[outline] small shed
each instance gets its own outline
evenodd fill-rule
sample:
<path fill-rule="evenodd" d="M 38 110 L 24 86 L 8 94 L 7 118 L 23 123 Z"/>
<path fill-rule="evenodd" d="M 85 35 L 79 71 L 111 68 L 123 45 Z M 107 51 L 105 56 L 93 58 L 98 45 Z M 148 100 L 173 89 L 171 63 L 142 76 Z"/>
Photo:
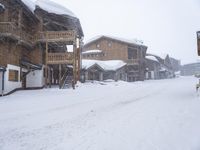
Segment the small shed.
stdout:
<path fill-rule="evenodd" d="M 127 80 L 126 69 L 126 63 L 122 62 L 124 61 L 118 60 L 103 61 L 95 60 L 83 60 L 82 63 L 82 71 L 84 75 L 86 80 L 94 80 L 101 81 L 111 79 L 116 81 L 118 80 L 122 80 L 126 81 Z"/>

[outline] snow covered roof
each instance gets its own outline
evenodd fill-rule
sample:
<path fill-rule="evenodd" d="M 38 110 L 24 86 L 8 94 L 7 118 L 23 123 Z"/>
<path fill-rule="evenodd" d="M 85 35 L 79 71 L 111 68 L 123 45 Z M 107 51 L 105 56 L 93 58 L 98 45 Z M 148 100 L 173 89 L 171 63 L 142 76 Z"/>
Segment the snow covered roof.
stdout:
<path fill-rule="evenodd" d="M 87 69 L 96 64 L 98 65 L 105 70 L 110 71 L 115 71 L 120 68 L 126 65 L 126 63 L 120 60 L 111 60 L 107 61 L 93 60 L 82 60 L 82 68 Z"/>
<path fill-rule="evenodd" d="M 52 13 L 60 15 L 67 15 L 73 17 L 77 18 L 76 17 L 75 14 L 71 11 L 63 6 L 60 5 L 50 0 L 37 0 L 34 2 L 31 0 L 20 0 L 31 10 L 34 14 L 34 12 L 36 8 L 36 6 L 37 6 L 46 11 L 50 13 Z"/>
<path fill-rule="evenodd" d="M 6 71 L 6 68 L 1 66 L 0 67 L 0 71 Z"/>
<path fill-rule="evenodd" d="M 39 6 L 40 8 L 50 13 L 53 13 L 61 15 L 66 15 L 74 17 L 76 17 L 74 13 L 68 9 L 63 6 L 60 5 L 52 1 L 48 0 L 37 0 L 35 3 L 35 5 Z"/>
<path fill-rule="evenodd" d="M 137 45 L 141 45 L 144 46 L 143 42 L 141 40 L 133 39 L 133 40 L 122 38 L 111 36 L 100 35 L 98 36 L 97 36 L 89 40 L 85 43 L 85 45 L 89 44 L 94 41 L 98 40 L 102 38 L 107 38 L 119 41 L 125 43 Z"/>
<path fill-rule="evenodd" d="M 102 50 L 88 50 L 83 52 L 82 53 L 82 54 L 86 54 L 97 53 L 102 53 Z"/>
<path fill-rule="evenodd" d="M 160 71 L 167 71 L 166 68 L 162 67 L 161 67 Z"/>
<path fill-rule="evenodd" d="M 152 60 L 158 62 L 159 62 L 155 56 L 146 56 L 146 59 Z"/>
<path fill-rule="evenodd" d="M 33 1 L 29 0 L 21 0 L 33 13 L 35 9 L 35 3 Z"/>
<path fill-rule="evenodd" d="M 167 55 L 168 57 L 169 55 L 165 53 L 160 53 L 156 54 L 150 53 L 152 54 L 146 54 L 149 56 L 153 56 L 158 57 L 162 59 L 166 59 Z"/>
<path fill-rule="evenodd" d="M 1 3 L 0 2 L 0 8 L 1 6 L 4 10 L 5 6 Z"/>

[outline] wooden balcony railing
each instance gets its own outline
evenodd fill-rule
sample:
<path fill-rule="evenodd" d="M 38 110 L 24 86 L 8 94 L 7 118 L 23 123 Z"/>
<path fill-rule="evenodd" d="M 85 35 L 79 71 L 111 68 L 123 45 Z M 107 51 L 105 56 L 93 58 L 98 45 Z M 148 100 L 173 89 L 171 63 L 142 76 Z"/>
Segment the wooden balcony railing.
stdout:
<path fill-rule="evenodd" d="M 128 63 L 126 64 L 133 65 L 138 65 L 139 63 L 139 59 L 130 59 L 126 61 Z"/>
<path fill-rule="evenodd" d="M 74 56 L 73 57 L 73 52 L 67 52 L 65 53 L 48 53 L 47 56 L 47 64 L 73 64 L 73 60 Z"/>
<path fill-rule="evenodd" d="M 68 31 L 50 31 L 40 32 L 34 35 L 31 35 L 24 31 L 25 30 L 21 30 L 12 22 L 0 22 L 0 33 L 2 34 L 6 34 L 8 36 L 12 36 L 22 41 L 27 42 L 31 44 L 33 44 L 38 41 L 41 42 L 47 42 L 45 41 L 52 42 L 60 42 L 64 41 L 71 42 L 75 42 L 76 38 L 76 32 L 72 30 Z"/>
<path fill-rule="evenodd" d="M 12 36 L 18 39 L 19 40 L 26 42 L 30 43 L 28 44 L 32 44 L 34 43 L 33 36 L 32 36 L 24 31 L 22 30 L 21 30 L 14 25 L 14 23 L 10 22 L 0 22 L 0 33 L 3 34 L 7 35 L 8 36 Z"/>
<path fill-rule="evenodd" d="M 71 30 L 69 31 L 50 31 L 42 32 L 38 33 L 36 37 L 36 41 L 50 41 L 48 42 L 54 41 L 52 42 L 57 41 L 75 41 L 76 37 L 75 31 Z"/>

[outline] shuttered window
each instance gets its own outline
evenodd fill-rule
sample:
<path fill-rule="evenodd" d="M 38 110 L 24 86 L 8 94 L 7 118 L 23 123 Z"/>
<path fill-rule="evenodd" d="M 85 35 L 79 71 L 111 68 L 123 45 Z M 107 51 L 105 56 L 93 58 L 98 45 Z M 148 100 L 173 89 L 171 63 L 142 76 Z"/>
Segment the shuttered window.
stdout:
<path fill-rule="evenodd" d="M 19 82 L 17 81 L 19 81 L 19 71 L 15 70 L 9 70 L 9 81 Z"/>

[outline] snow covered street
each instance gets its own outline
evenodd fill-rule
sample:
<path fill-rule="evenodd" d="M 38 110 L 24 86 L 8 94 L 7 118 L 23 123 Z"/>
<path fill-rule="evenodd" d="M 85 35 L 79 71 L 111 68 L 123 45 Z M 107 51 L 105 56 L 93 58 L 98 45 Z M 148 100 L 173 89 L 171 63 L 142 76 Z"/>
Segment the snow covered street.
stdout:
<path fill-rule="evenodd" d="M 76 90 L 68 89 L 60 90 L 56 88 L 31 91 L 20 91 L 5 97 L 0 97 L 0 150 L 200 150 L 200 99 L 195 90 L 195 86 L 197 79 L 193 77 L 181 77 L 181 78 L 162 80 L 130 83 L 124 82 L 102 82 L 79 84 Z"/>

